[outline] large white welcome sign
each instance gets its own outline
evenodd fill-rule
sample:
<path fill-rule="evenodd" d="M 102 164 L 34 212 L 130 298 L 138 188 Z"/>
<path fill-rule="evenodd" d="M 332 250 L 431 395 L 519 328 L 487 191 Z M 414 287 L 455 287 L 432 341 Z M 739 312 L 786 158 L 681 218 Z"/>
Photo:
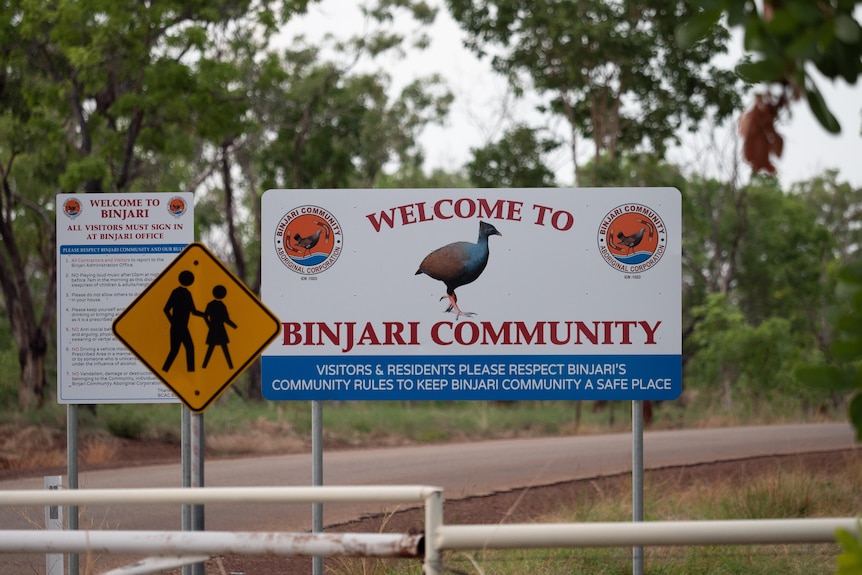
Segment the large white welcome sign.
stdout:
<path fill-rule="evenodd" d="M 673 399 L 681 394 L 681 198 L 674 188 L 553 189 L 268 190 L 263 196 L 262 263 L 262 301 L 282 320 L 282 333 L 263 354 L 263 395 L 272 400 L 400 400 Z"/>

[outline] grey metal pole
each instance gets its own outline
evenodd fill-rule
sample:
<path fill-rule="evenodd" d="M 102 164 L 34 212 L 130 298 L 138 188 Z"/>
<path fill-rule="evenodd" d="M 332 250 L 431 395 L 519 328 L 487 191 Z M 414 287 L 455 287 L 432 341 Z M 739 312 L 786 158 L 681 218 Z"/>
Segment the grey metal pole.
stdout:
<path fill-rule="evenodd" d="M 191 413 L 185 406 L 181 406 L 181 471 L 182 475 L 181 480 L 181 484 L 183 488 L 187 488 L 191 487 Z M 192 531 L 192 506 L 189 504 L 183 504 L 181 513 L 182 531 Z M 192 575 L 192 569 L 191 565 L 184 565 L 182 568 L 182 575 Z"/>
<path fill-rule="evenodd" d="M 643 522 L 644 518 L 643 493 L 644 472 L 643 461 L 643 400 L 632 400 L 632 423 L 633 453 L 632 468 L 633 510 L 633 522 Z M 633 568 L 633 575 L 643 575 L 644 569 L 643 547 L 636 546 L 632 548 Z"/>
<path fill-rule="evenodd" d="M 312 405 L 312 486 L 323 486 L 323 436 L 322 401 L 313 400 Z M 312 504 L 312 533 L 323 533 L 323 503 L 317 502 Z M 323 569 L 324 565 L 322 556 L 315 556 L 312 560 L 313 575 L 323 575 Z"/>
<path fill-rule="evenodd" d="M 77 404 L 67 404 L 67 463 L 68 485 L 68 489 L 78 489 L 78 408 Z M 79 529 L 79 519 L 78 506 L 68 506 L 68 525 L 70 531 L 75 531 Z M 70 575 L 79 575 L 79 555 L 74 553 L 69 555 L 69 569 Z"/>
<path fill-rule="evenodd" d="M 192 486 L 197 487 L 204 487 L 205 483 L 204 476 L 205 450 L 204 423 L 204 417 L 202 413 L 200 414 L 192 414 L 191 418 L 192 426 Z M 194 506 L 193 519 L 193 530 L 197 531 L 201 531 L 205 530 L 204 511 L 204 506 L 200 504 Z"/>
<path fill-rule="evenodd" d="M 204 425 L 203 414 L 191 414 L 190 418 L 191 442 L 191 487 L 204 487 Z M 200 504 L 191 505 L 191 531 L 204 531 L 204 506 Z M 205 575 L 205 563 L 193 563 L 191 567 L 191 575 Z"/>

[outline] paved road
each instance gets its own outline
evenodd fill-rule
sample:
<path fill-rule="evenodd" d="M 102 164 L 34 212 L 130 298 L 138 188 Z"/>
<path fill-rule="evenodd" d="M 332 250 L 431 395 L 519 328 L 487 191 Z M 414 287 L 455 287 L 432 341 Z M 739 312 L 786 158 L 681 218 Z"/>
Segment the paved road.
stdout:
<path fill-rule="evenodd" d="M 328 485 L 383 485 L 418 484 L 442 486 L 447 500 L 487 494 L 523 487 L 631 471 L 631 437 L 630 433 L 549 438 L 505 440 L 487 442 L 330 452 L 324 453 L 324 482 Z M 650 469 L 776 454 L 844 449 L 855 446 L 852 429 L 846 424 L 817 424 L 689 430 L 655 431 L 644 433 L 644 467 Z M 311 484 L 311 455 L 289 455 L 236 460 L 210 461 L 205 465 L 206 486 L 303 486 Z M 210 505 L 205 508 L 207 530 L 273 530 L 302 531 L 311 529 L 310 505 Z M 82 509 L 81 527 L 120 529 L 180 529 L 180 513 L 177 506 L 141 505 L 106 508 L 98 507 Z M 78 481 L 81 488 L 176 487 L 182 482 L 179 464 L 83 473 Z M 326 505 L 324 523 L 337 524 L 367 513 L 384 511 L 394 506 L 367 504 Z M 43 510 L 0 508 L 0 529 L 26 529 L 42 523 Z M 41 489 L 43 481 L 41 477 L 0 482 L 0 489 Z"/>

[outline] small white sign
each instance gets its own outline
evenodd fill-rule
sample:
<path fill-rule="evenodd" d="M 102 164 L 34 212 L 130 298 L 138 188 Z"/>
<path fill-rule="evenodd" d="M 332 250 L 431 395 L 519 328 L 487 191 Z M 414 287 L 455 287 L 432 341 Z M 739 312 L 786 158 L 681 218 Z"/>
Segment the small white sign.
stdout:
<path fill-rule="evenodd" d="M 674 188 L 555 189 L 337 190 L 269 190 L 263 195 L 262 264 L 262 301 L 282 320 L 282 334 L 263 355 L 263 395 L 270 399 L 484 399 L 673 399 L 681 393 L 681 197 Z"/>
<path fill-rule="evenodd" d="M 95 403 L 177 403 L 177 398 L 125 347 L 112 334 L 112 322 L 185 247 L 194 240 L 193 196 L 190 192 L 161 193 L 81 194 L 59 194 L 56 199 L 58 298 L 58 402 L 62 404 Z"/>

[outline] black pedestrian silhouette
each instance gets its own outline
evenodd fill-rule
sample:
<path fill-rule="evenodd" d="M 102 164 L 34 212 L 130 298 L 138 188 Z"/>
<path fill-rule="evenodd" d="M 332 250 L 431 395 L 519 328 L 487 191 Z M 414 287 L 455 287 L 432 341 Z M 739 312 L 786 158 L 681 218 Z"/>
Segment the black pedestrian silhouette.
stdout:
<path fill-rule="evenodd" d="M 221 347 L 225 356 L 229 368 L 233 370 L 233 366 L 228 348 L 229 339 L 225 325 L 237 328 L 236 324 L 229 317 L 227 308 L 221 300 L 226 296 L 227 290 L 223 285 L 218 285 L 213 288 L 212 293 L 215 299 L 209 302 L 203 314 L 209 329 L 207 336 L 206 342 L 208 346 L 202 367 L 206 368 L 210 359 L 214 349 L 217 345 Z"/>
<path fill-rule="evenodd" d="M 179 273 L 179 281 L 181 285 L 173 290 L 164 308 L 164 312 L 170 323 L 170 350 L 162 369 L 168 371 L 177 355 L 181 346 L 185 347 L 187 371 L 195 372 L 194 351 L 194 345 L 188 325 L 191 314 L 202 317 L 205 315 L 196 309 L 191 293 L 187 288 L 195 281 L 193 272 L 186 270 Z"/>

